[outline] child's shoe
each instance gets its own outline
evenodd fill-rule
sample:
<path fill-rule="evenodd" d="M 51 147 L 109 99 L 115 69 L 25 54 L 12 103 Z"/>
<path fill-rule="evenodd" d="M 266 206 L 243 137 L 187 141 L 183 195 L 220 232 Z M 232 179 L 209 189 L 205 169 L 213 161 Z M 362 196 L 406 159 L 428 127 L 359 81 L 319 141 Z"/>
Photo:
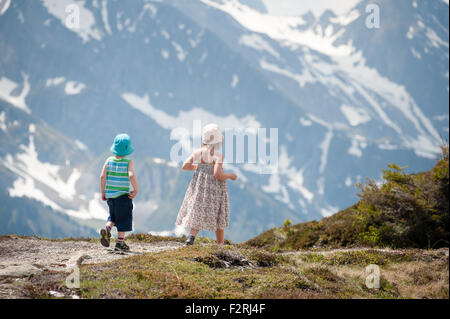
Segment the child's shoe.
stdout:
<path fill-rule="evenodd" d="M 115 246 L 115 251 L 129 251 L 130 249 L 128 245 L 124 242 L 123 241 L 121 242 L 117 242 Z"/>
<path fill-rule="evenodd" d="M 110 242 L 111 234 L 110 230 L 107 226 L 106 228 L 100 230 L 100 240 L 101 244 L 105 247 L 109 247 L 110 246 Z"/>
<path fill-rule="evenodd" d="M 185 242 L 185 244 L 186 246 L 193 245 L 195 240 L 195 236 L 191 235 L 190 234 L 188 238 Z"/>

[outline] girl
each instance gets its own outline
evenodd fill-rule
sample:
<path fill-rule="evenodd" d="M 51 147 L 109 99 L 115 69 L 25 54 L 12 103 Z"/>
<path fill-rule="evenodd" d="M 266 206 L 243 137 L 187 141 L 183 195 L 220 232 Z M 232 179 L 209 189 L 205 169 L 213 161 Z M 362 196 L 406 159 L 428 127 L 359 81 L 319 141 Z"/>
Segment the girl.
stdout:
<path fill-rule="evenodd" d="M 224 158 L 220 151 L 222 146 L 223 137 L 217 124 L 210 124 L 204 127 L 202 137 L 202 147 L 192 153 L 190 157 L 183 163 L 183 170 L 195 170 L 192 180 L 188 188 L 183 202 L 177 217 L 176 224 L 186 226 L 190 228 L 190 234 L 185 245 L 193 245 L 195 238 L 200 230 L 211 230 L 216 232 L 216 241 L 219 245 L 224 243 L 224 229 L 229 226 L 229 203 L 226 179 L 237 180 L 237 175 L 224 172 L 222 167 Z"/>

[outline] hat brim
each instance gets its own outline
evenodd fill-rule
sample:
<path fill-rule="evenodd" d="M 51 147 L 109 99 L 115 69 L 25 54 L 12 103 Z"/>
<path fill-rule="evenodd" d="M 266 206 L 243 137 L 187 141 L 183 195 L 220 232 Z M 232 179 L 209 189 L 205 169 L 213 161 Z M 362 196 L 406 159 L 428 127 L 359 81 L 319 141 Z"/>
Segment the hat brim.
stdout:
<path fill-rule="evenodd" d="M 203 137 L 202 140 L 203 144 L 208 145 L 212 145 L 220 143 L 223 141 L 224 137 L 221 133 L 219 133 L 220 135 L 215 136 L 215 137 L 212 142 L 206 141 L 208 142 L 204 142 L 204 141 Z"/>
<path fill-rule="evenodd" d="M 114 143 L 109 150 L 114 154 L 118 156 L 127 156 L 133 153 L 134 152 L 134 148 L 130 145 L 127 150 L 127 151 L 122 153 L 117 150 L 116 149 Z"/>

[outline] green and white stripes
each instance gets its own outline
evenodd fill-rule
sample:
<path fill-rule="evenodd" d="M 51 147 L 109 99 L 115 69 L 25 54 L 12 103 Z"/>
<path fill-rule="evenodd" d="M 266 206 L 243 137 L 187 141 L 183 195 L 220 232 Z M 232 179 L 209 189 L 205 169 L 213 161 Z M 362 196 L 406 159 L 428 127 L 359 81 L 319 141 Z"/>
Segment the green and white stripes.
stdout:
<path fill-rule="evenodd" d="M 106 198 L 115 198 L 125 194 L 129 194 L 130 190 L 130 180 L 128 174 L 128 167 L 130 160 L 125 158 L 119 159 L 113 156 L 107 159 L 107 172 L 105 192 Z"/>

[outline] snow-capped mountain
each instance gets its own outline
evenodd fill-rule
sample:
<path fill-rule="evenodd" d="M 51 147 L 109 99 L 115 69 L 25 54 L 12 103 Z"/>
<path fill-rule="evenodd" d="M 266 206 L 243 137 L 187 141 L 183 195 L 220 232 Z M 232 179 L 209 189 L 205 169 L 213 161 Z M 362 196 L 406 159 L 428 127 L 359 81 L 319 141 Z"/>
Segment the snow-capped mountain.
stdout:
<path fill-rule="evenodd" d="M 227 165 L 240 176 L 240 184 L 230 183 L 232 210 L 231 240 L 244 240 L 289 218 L 296 222 L 321 218 L 348 206 L 357 200 L 353 184 L 367 177 L 378 178 L 386 163 L 396 162 L 418 172 L 432 167 L 442 138 L 448 138 L 448 104 L 449 100 L 448 69 L 448 3 L 444 1 L 370 1 L 380 8 L 380 28 L 367 28 L 367 1 L 359 1 L 343 14 L 328 10 L 317 16 L 310 12 L 299 15 L 274 15 L 264 1 L 230 0 L 146 0 L 122 1 L 47 0 L 37 1 L 14 0 L 0 2 L 0 125 L 2 169 L 10 178 L 1 180 L 10 198 L 30 198 L 59 212 L 86 221 L 103 218 L 106 211 L 99 198 L 97 175 L 112 139 L 118 132 L 129 132 L 137 149 L 134 156 L 139 166 L 142 198 L 136 200 L 136 219 L 141 231 L 148 230 L 173 232 L 173 222 L 191 175 L 179 171 L 170 160 L 171 130 L 178 127 L 192 128 L 193 120 L 218 123 L 224 128 L 278 128 L 279 148 L 278 171 L 272 174 L 260 174 L 258 166 L 250 164 Z M 37 132 L 46 125 L 57 134 L 48 147 L 36 152 Z M 79 28 L 70 28 L 72 9 L 74 3 L 79 13 Z M 22 130 L 14 131 L 14 123 L 20 123 Z M 35 127 L 21 122 L 26 117 Z M 54 147 L 56 158 L 47 152 Z"/>
<path fill-rule="evenodd" d="M 92 193 L 87 195 L 77 190 L 76 186 L 80 179 L 83 168 L 83 163 L 90 160 L 91 156 L 86 152 L 83 144 L 78 141 L 73 142 L 23 110 L 4 102 L 0 100 L 0 159 L 0 183 L 2 187 L 0 192 L 1 204 L 0 215 L 2 222 L 0 228 L 0 233 L 36 234 L 43 237 L 66 236 L 94 236 L 94 230 L 82 221 L 103 217 L 105 209 L 100 207 L 98 201 L 98 194 Z"/>

